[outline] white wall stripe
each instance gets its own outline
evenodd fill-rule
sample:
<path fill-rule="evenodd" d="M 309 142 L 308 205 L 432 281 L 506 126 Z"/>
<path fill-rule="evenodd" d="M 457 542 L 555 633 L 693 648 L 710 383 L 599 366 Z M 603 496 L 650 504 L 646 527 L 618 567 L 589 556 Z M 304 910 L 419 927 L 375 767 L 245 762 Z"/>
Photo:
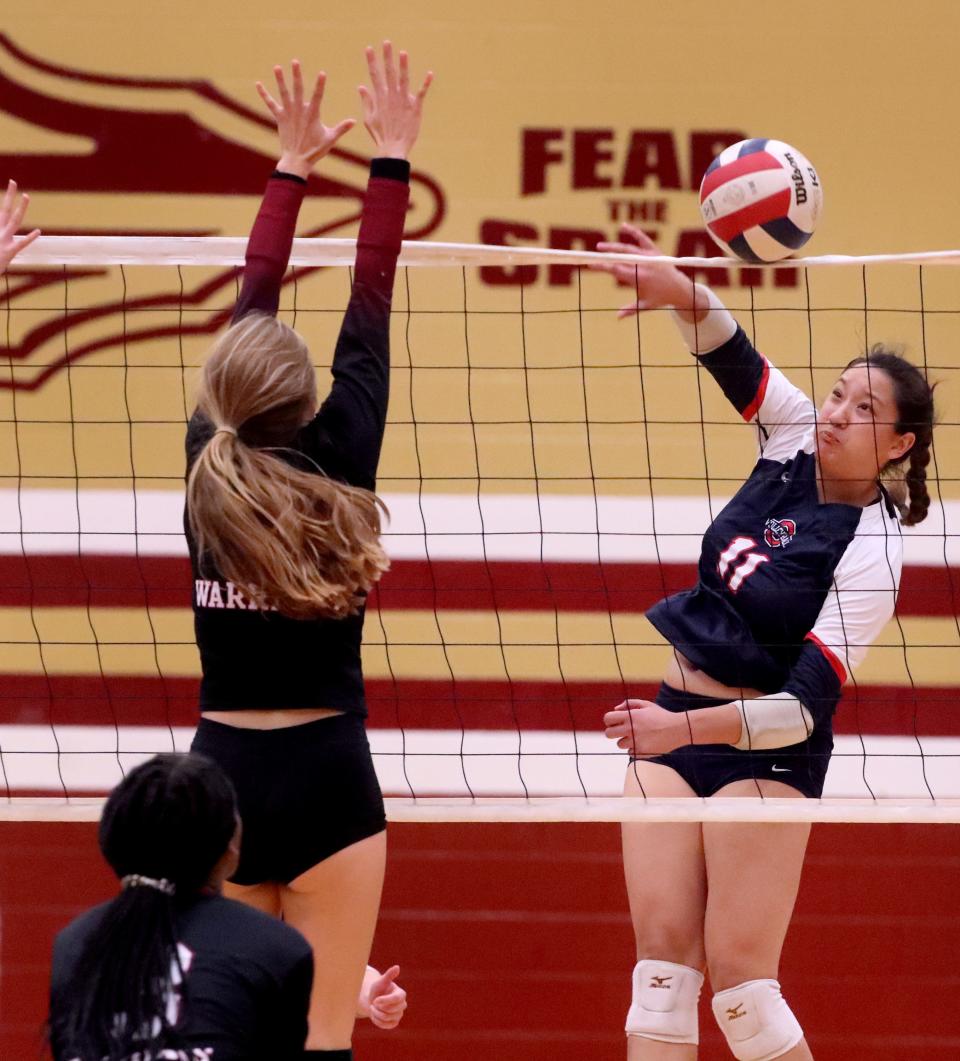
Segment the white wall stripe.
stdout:
<path fill-rule="evenodd" d="M 553 561 L 666 562 L 691 562 L 697 560 L 703 531 L 729 498 L 725 497 L 664 496 L 657 499 L 583 495 L 484 494 L 478 500 L 475 494 L 396 493 L 383 495 L 392 515 L 383 540 L 393 559 L 436 559 L 537 561 L 541 558 Z M 79 551 L 120 555 L 178 556 L 187 554 L 182 531 L 183 493 L 175 490 L 97 490 L 0 489 L 0 554 L 39 553 L 70 554 Z M 943 565 L 945 548 L 950 565 L 960 566 L 960 500 L 940 504 L 935 498 L 926 521 L 917 528 L 904 528 L 906 564 Z"/>
<path fill-rule="evenodd" d="M 475 796 L 520 797 L 524 792 L 521 776 L 530 796 L 582 796 L 579 776 L 589 796 L 608 797 L 621 793 L 627 758 L 600 732 L 527 731 L 520 736 L 514 731 L 372 729 L 368 730 L 381 787 L 388 796 L 429 796 L 469 796 L 465 777 Z M 5 784 L 12 790 L 62 792 L 64 783 L 72 796 L 106 789 L 119 781 L 121 773 L 159 751 L 188 750 L 194 732 L 192 728 L 77 726 L 4 725 L 0 727 L 0 756 Z M 837 736 L 824 795 L 831 798 L 887 799 L 960 798 L 960 737 Z"/>

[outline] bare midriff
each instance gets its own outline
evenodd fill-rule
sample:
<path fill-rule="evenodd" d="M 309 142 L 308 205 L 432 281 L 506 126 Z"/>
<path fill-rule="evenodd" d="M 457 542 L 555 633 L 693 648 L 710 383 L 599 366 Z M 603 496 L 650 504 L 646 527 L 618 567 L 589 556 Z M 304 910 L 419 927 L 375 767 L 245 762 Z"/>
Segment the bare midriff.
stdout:
<path fill-rule="evenodd" d="M 201 718 L 239 728 L 266 730 L 292 727 L 321 719 L 342 715 L 345 712 L 335 709 L 318 708 L 314 709 L 249 709 L 225 711 L 207 711 L 202 713 Z"/>
<path fill-rule="evenodd" d="M 676 689 L 709 697 L 731 701 L 742 699 L 754 699 L 765 695 L 757 689 L 727 687 L 695 666 L 679 652 L 674 649 L 673 656 L 668 664 L 663 680 L 668 685 Z"/>

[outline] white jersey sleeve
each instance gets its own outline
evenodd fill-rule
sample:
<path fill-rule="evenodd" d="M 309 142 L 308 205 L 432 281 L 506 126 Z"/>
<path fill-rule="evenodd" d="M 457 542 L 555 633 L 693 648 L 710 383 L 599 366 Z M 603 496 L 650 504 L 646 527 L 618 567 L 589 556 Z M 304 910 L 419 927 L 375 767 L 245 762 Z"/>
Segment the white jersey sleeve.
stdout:
<path fill-rule="evenodd" d="M 868 650 L 893 615 L 902 571 L 902 541 L 898 519 L 885 514 L 885 501 L 865 510 L 856 534 L 835 569 L 833 582 L 816 621 L 807 638 L 818 646 L 843 684 L 862 662 Z"/>

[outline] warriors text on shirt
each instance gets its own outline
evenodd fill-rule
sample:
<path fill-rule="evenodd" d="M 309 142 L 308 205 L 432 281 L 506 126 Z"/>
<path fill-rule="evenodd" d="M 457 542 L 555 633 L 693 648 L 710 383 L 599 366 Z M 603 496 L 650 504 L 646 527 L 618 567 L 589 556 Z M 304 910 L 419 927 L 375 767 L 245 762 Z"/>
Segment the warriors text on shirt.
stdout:
<path fill-rule="evenodd" d="M 197 607 L 208 608 L 251 610 L 277 610 L 274 608 L 260 609 L 255 602 L 247 600 L 237 587 L 230 581 L 222 582 L 215 580 L 195 579 L 195 602 Z"/>

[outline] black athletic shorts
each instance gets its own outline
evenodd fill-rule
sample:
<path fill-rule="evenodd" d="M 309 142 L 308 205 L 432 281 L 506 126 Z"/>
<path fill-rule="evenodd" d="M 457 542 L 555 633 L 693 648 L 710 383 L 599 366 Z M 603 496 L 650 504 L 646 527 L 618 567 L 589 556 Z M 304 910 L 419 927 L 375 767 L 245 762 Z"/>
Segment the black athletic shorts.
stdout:
<path fill-rule="evenodd" d="M 767 779 L 787 783 L 809 798 L 819 798 L 822 794 L 827 769 L 833 746 L 832 733 L 828 730 L 823 732 L 815 731 L 811 738 L 801 743 L 782 748 L 763 751 L 740 750 L 728 745 L 687 745 L 666 754 L 643 759 L 671 767 L 687 782 L 698 796 L 709 797 L 734 780 Z M 654 702 L 668 710 L 675 712 L 724 704 L 730 701 L 682 691 L 662 683 Z"/>
<path fill-rule="evenodd" d="M 362 718 L 344 714 L 275 730 L 244 729 L 201 718 L 191 749 L 219 763 L 236 787 L 243 829 L 240 863 L 231 881 L 245 885 L 267 882 L 289 883 L 305 871 L 348 846 L 386 829 L 384 806 Z"/>

